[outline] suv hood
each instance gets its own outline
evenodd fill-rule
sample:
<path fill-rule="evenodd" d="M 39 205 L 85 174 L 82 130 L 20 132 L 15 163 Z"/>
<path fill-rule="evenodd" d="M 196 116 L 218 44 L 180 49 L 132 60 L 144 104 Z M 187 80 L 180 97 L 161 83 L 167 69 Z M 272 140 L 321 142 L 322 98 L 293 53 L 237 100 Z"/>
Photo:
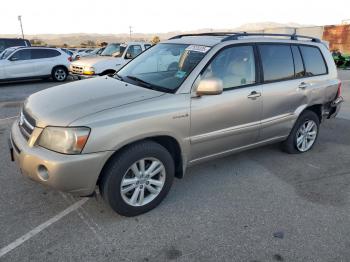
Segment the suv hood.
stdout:
<path fill-rule="evenodd" d="M 96 78 L 68 83 L 41 91 L 28 97 L 24 104 L 24 110 L 36 120 L 36 126 L 44 128 L 49 125 L 56 126 L 67 126 L 74 121 L 88 115 L 112 108 L 160 96 L 165 93 L 151 90 L 127 83 L 118 80 L 110 77 L 99 77 Z"/>
<path fill-rule="evenodd" d="M 88 66 L 92 67 L 101 62 L 113 61 L 117 61 L 121 59 L 119 58 L 118 58 L 110 56 L 93 56 L 91 57 L 83 57 L 79 60 L 72 62 L 73 65 L 80 66 Z"/>

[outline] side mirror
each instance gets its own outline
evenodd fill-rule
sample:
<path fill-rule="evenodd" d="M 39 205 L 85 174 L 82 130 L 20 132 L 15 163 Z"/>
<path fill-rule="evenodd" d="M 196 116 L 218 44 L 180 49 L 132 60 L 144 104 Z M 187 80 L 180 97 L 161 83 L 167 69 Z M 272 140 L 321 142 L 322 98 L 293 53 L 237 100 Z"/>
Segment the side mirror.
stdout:
<path fill-rule="evenodd" d="M 126 53 L 126 54 L 125 58 L 128 59 L 132 59 L 132 54 L 130 53 Z"/>
<path fill-rule="evenodd" d="M 206 79 L 200 80 L 199 84 L 197 88 L 196 93 L 198 96 L 209 95 L 218 95 L 222 93 L 223 91 L 223 84 L 222 80 L 216 78 L 212 78 L 210 79 Z"/>
<path fill-rule="evenodd" d="M 11 61 L 16 61 L 20 60 L 16 57 L 12 57 L 8 59 Z"/>

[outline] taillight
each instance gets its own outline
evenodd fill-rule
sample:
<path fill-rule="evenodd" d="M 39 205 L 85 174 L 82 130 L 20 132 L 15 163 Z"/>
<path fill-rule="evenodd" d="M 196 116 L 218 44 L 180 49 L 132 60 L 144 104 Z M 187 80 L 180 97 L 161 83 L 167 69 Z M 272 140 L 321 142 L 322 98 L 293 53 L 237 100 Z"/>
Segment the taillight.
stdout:
<path fill-rule="evenodd" d="M 341 90 L 342 82 L 340 81 L 338 85 L 337 95 L 336 98 L 340 97 L 341 95 Z"/>
<path fill-rule="evenodd" d="M 72 62 L 72 57 L 68 57 L 68 61 L 71 62 Z"/>

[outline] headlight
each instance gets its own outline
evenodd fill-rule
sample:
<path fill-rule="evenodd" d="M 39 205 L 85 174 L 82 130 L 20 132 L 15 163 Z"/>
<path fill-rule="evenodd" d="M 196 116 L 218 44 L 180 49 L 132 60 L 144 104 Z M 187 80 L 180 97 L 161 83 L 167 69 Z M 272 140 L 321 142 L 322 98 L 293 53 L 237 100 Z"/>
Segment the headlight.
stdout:
<path fill-rule="evenodd" d="M 95 73 L 95 68 L 93 67 L 91 67 L 87 66 L 89 67 L 84 67 L 83 70 L 83 74 L 90 75 L 96 74 Z"/>
<path fill-rule="evenodd" d="M 62 128 L 63 127 L 46 127 L 41 134 L 39 140 L 39 146 L 43 147 L 50 150 L 65 154 L 77 154 L 81 153 L 86 143 L 90 133 L 90 129 L 86 127 Z"/>

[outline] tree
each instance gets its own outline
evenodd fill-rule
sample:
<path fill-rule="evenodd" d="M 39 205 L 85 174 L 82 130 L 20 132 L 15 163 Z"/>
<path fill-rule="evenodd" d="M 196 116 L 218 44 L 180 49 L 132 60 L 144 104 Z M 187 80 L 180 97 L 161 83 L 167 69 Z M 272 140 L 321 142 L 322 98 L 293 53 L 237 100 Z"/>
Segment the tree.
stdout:
<path fill-rule="evenodd" d="M 155 45 L 160 42 L 160 40 L 159 36 L 154 36 L 152 40 L 151 41 L 152 44 Z"/>
<path fill-rule="evenodd" d="M 102 47 L 104 47 L 108 45 L 108 43 L 106 42 L 101 42 L 100 45 Z"/>
<path fill-rule="evenodd" d="M 64 43 L 63 46 L 64 48 L 68 48 L 68 44 Z"/>
<path fill-rule="evenodd" d="M 47 42 L 46 44 L 43 40 L 37 39 L 31 39 L 30 42 L 32 46 L 47 46 Z"/>
<path fill-rule="evenodd" d="M 86 43 L 87 46 L 92 47 L 96 46 L 95 42 L 91 40 L 87 40 Z"/>

